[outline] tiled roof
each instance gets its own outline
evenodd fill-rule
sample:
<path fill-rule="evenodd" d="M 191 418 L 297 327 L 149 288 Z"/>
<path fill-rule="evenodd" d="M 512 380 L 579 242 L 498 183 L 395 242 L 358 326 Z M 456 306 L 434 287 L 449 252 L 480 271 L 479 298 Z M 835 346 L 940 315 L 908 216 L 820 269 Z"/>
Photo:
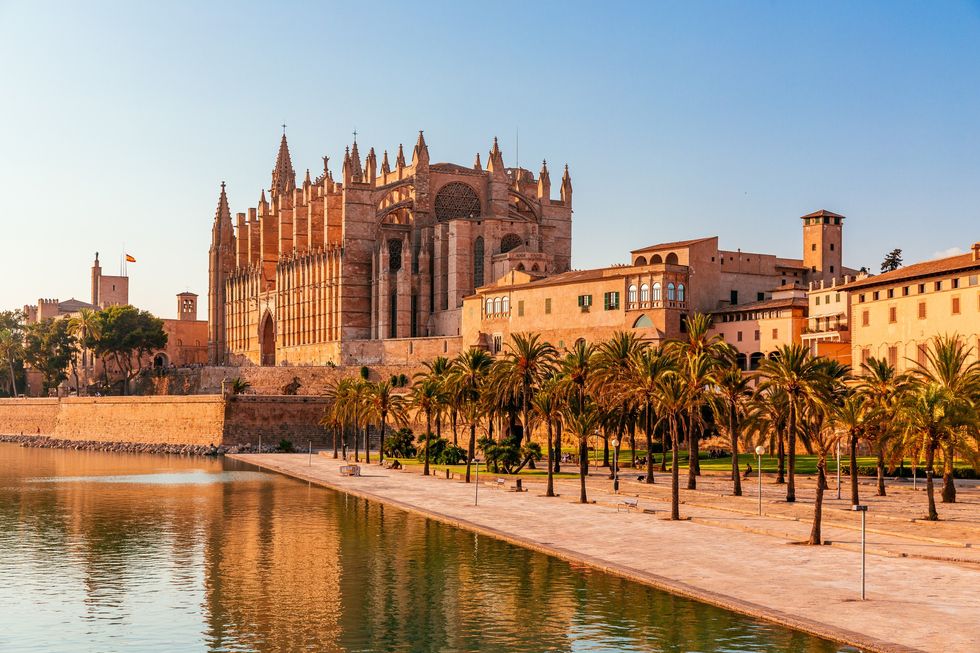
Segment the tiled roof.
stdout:
<path fill-rule="evenodd" d="M 717 314 L 723 314 L 762 310 L 797 307 L 808 307 L 808 302 L 807 298 L 797 297 L 796 298 L 772 299 L 736 305 L 713 311 L 710 313 Z"/>
<path fill-rule="evenodd" d="M 974 259 L 973 252 L 905 266 L 893 271 L 867 277 L 838 287 L 838 289 L 851 290 L 888 284 L 904 280 L 945 274 L 960 270 L 975 268 L 980 269 L 980 261 Z"/>
<path fill-rule="evenodd" d="M 845 216 L 828 211 L 824 209 L 822 209 L 815 212 L 802 216 L 801 215 L 801 219 L 822 217 L 841 218 L 845 218 Z"/>
<path fill-rule="evenodd" d="M 677 248 L 684 247 L 711 240 L 716 237 L 706 237 L 694 239 L 657 244 L 637 249 L 631 250 L 632 253 L 671 248 Z"/>

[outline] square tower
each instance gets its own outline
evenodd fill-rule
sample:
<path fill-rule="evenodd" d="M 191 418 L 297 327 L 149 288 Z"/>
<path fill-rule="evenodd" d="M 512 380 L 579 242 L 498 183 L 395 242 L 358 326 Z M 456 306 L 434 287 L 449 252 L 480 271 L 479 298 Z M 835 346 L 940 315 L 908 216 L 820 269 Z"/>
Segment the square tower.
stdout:
<path fill-rule="evenodd" d="M 835 278 L 843 274 L 842 263 L 842 228 L 844 216 L 825 210 L 819 211 L 803 216 L 803 262 L 806 272 L 807 281 L 830 283 Z"/>
<path fill-rule="evenodd" d="M 197 307 L 198 295 L 191 292 L 182 292 L 177 295 L 177 310 L 178 320 L 182 320 L 197 321 Z"/>

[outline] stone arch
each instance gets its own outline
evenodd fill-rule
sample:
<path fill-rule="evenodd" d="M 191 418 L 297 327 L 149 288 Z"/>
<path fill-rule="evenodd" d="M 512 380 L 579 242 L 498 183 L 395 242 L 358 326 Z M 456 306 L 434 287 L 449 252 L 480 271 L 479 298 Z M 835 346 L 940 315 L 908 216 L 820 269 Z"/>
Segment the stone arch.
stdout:
<path fill-rule="evenodd" d="M 434 207 L 436 219 L 441 222 L 457 219 L 478 218 L 482 212 L 482 206 L 479 196 L 471 186 L 462 182 L 454 181 L 446 184 L 437 192 L 434 202 Z"/>
<path fill-rule="evenodd" d="M 663 261 L 662 257 L 658 254 L 654 254 L 650 260 L 650 263 L 655 265 L 657 264 L 661 264 L 664 262 Z"/>
<path fill-rule="evenodd" d="M 508 233 L 501 239 L 500 246 L 500 253 L 505 253 L 513 250 L 523 245 L 525 240 L 517 234 L 513 233 Z"/>
<path fill-rule="evenodd" d="M 509 216 L 525 220 L 536 222 L 538 221 L 538 214 L 529 198 L 512 189 L 509 192 Z"/>
<path fill-rule="evenodd" d="M 525 267 L 523 263 L 519 263 L 516 269 L 519 271 L 525 271 Z"/>
<path fill-rule="evenodd" d="M 765 357 L 764 353 L 759 352 L 755 352 L 750 355 L 749 362 L 750 363 L 749 368 L 750 370 L 754 370 L 758 369 L 761 362 Z"/>
<path fill-rule="evenodd" d="M 643 256 L 639 256 L 634 260 L 634 265 L 638 266 L 647 265 L 647 259 Z"/>
<path fill-rule="evenodd" d="M 643 328 L 652 328 L 654 325 L 651 319 L 645 314 L 641 314 L 633 323 L 632 328 L 636 329 Z"/>
<path fill-rule="evenodd" d="M 170 365 L 169 358 L 165 352 L 160 352 L 155 354 L 153 358 L 153 368 L 164 368 Z"/>
<path fill-rule="evenodd" d="M 260 323 L 259 335 L 260 349 L 260 364 L 264 366 L 276 366 L 276 351 L 275 322 L 270 312 L 266 311 Z"/>
<path fill-rule="evenodd" d="M 736 356 L 736 364 L 739 369 L 743 371 L 747 371 L 747 358 L 745 354 L 740 352 Z"/>
<path fill-rule="evenodd" d="M 678 265 L 678 257 L 676 253 L 672 252 L 666 256 L 665 263 L 668 265 Z"/>
<path fill-rule="evenodd" d="M 534 272 L 539 272 L 540 270 L 539 265 L 536 263 L 535 262 L 532 266 L 531 271 Z"/>

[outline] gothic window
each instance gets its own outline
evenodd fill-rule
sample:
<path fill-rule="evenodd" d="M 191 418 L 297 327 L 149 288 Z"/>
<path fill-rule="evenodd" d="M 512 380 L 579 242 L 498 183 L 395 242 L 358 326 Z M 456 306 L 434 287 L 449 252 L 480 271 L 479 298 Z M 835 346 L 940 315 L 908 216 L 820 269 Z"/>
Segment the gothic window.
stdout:
<path fill-rule="evenodd" d="M 461 182 L 451 182 L 442 187 L 435 198 L 435 211 L 437 220 L 442 221 L 481 216 L 482 208 L 478 195 L 470 186 Z"/>
<path fill-rule="evenodd" d="M 675 286 L 671 281 L 667 286 L 667 301 L 675 301 Z"/>
<path fill-rule="evenodd" d="M 652 301 L 660 301 L 662 297 L 661 292 L 661 286 L 660 282 L 655 282 L 653 285 L 653 290 Z"/>
<path fill-rule="evenodd" d="M 474 289 L 483 286 L 485 282 L 484 275 L 484 263 L 485 251 L 484 240 L 482 236 L 478 236 L 474 241 L 473 262 L 473 267 Z"/>
<path fill-rule="evenodd" d="M 646 302 L 650 301 L 650 288 L 648 284 L 644 283 L 640 286 L 640 302 Z"/>
<path fill-rule="evenodd" d="M 685 288 L 684 284 L 679 284 L 677 290 L 677 295 L 678 301 L 685 302 Z"/>
<path fill-rule="evenodd" d="M 628 289 L 628 303 L 635 303 L 637 300 L 637 287 L 635 284 L 631 284 Z"/>
<path fill-rule="evenodd" d="M 500 253 L 505 253 L 513 250 L 523 245 L 524 241 L 519 235 L 511 233 L 504 236 L 501 241 L 500 248 Z"/>
<path fill-rule="evenodd" d="M 389 271 L 395 272 L 401 269 L 401 259 L 402 241 L 399 239 L 392 239 L 388 241 L 389 259 Z"/>

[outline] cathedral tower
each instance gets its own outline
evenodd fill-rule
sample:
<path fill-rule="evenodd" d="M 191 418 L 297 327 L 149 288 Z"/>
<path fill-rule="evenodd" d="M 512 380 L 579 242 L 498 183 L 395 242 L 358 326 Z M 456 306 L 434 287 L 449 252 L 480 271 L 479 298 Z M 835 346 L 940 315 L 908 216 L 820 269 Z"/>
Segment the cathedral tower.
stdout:
<path fill-rule="evenodd" d="M 225 282 L 228 276 L 235 271 L 236 263 L 236 249 L 230 211 L 223 181 L 212 229 L 212 241 L 209 253 L 209 313 L 208 358 L 209 364 L 216 365 L 225 363 L 226 354 L 225 307 Z"/>

